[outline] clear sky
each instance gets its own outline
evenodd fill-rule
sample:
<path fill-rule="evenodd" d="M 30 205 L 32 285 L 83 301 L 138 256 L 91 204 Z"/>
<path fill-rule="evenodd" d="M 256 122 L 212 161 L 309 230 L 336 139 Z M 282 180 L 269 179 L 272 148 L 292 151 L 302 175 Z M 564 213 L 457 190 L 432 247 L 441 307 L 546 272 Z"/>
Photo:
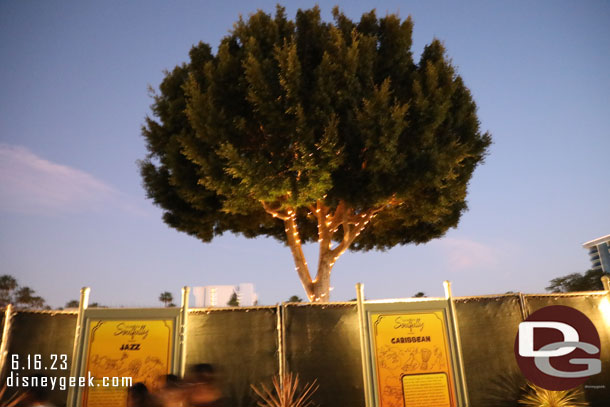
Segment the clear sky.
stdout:
<path fill-rule="evenodd" d="M 304 296 L 287 248 L 272 239 L 247 239 L 228 234 L 207 244 L 167 227 L 161 220 L 161 211 L 146 200 L 135 161 L 146 156 L 140 129 L 151 103 L 146 86 L 158 87 L 164 70 L 186 61 L 190 47 L 201 40 L 216 47 L 238 17 L 260 9 L 273 13 L 274 1 L 30 1 L 4 0 L 0 6 L 0 274 L 9 274 L 33 289 L 55 308 L 78 297 L 80 286 L 92 287 L 91 301 L 113 306 L 159 306 L 158 294 L 167 290 L 179 297 L 181 286 L 254 283 L 262 304 L 275 304 L 294 294 Z M 610 233 L 610 2 L 604 1 L 344 1 L 337 4 L 353 19 L 375 7 L 380 15 L 397 12 L 414 18 L 414 52 L 417 56 L 434 37 L 440 38 L 477 102 L 482 129 L 491 131 L 494 143 L 485 164 L 477 169 L 469 186 L 469 208 L 457 229 L 450 230 L 444 238 L 424 245 L 396 247 L 388 252 L 345 253 L 333 267 L 331 300 L 342 301 L 355 297 L 354 284 L 364 282 L 367 298 L 409 297 L 418 291 L 441 296 L 443 279 L 452 280 L 455 295 L 494 294 L 508 291 L 543 292 L 550 279 L 573 272 L 585 272 L 590 264 L 583 242 Z M 297 8 L 310 8 L 315 2 L 291 1 L 286 12 L 293 19 Z M 319 1 L 325 19 L 330 21 L 333 2 Z M 316 247 L 306 248 L 315 265 Z"/>

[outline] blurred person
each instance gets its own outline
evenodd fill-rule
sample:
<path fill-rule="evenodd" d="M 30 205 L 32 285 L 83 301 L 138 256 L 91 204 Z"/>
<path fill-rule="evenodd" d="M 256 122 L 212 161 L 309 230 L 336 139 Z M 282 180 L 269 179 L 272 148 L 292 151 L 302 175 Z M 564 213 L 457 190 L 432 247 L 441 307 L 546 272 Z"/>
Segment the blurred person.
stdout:
<path fill-rule="evenodd" d="M 175 375 L 169 374 L 160 376 L 159 381 L 161 382 L 160 387 L 156 394 L 159 400 L 164 407 L 187 407 L 187 399 L 186 391 L 180 379 Z"/>
<path fill-rule="evenodd" d="M 25 396 L 19 405 L 29 407 L 56 407 L 49 401 L 50 392 L 48 388 L 40 384 L 43 375 L 38 374 L 31 376 L 30 381 L 34 385 L 27 390 Z"/>
<path fill-rule="evenodd" d="M 141 382 L 137 382 L 131 386 L 128 390 L 127 399 L 127 407 L 162 407 L 162 405 L 157 398 L 150 393 L 147 388 L 145 384 Z"/>
<path fill-rule="evenodd" d="M 188 407 L 218 407 L 222 406 L 222 393 L 220 390 L 214 368 L 211 364 L 203 363 L 193 366 L 191 373 L 191 385 L 188 392 Z"/>

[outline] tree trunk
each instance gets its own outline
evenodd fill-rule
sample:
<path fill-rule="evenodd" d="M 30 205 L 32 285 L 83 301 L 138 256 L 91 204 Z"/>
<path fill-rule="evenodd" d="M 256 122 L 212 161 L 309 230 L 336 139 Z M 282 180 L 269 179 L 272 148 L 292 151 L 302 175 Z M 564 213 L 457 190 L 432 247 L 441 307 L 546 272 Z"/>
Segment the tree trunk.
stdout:
<path fill-rule="evenodd" d="M 318 271 L 315 279 L 312 283 L 312 296 L 310 296 L 310 302 L 329 302 L 330 290 L 330 277 L 332 269 L 332 265 L 330 259 L 325 259 L 321 257 L 319 260 Z"/>
<path fill-rule="evenodd" d="M 356 213 L 342 201 L 338 205 L 333 214 L 321 201 L 317 201 L 315 206 L 310 206 L 311 215 L 317 219 L 318 228 L 319 258 L 316 278 L 312 280 L 310 272 L 303 251 L 294 209 L 280 210 L 273 209 L 268 203 L 262 202 L 264 208 L 271 215 L 284 221 L 287 242 L 293 257 L 298 275 L 310 302 L 329 302 L 330 288 L 330 277 L 332 268 L 336 261 L 348 248 L 369 222 L 382 207 Z M 343 239 L 333 248 L 332 238 L 340 226 L 343 230 Z"/>

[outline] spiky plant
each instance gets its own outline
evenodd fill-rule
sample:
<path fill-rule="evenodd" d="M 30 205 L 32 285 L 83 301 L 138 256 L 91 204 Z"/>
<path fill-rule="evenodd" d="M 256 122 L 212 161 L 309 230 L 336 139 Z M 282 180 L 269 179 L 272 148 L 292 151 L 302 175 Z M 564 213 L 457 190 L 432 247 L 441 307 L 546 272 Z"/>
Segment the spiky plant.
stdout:
<path fill-rule="evenodd" d="M 25 398 L 27 394 L 25 393 L 14 393 L 5 400 L 4 398 L 7 388 L 6 383 L 0 390 L 0 406 L 3 407 L 13 407 L 17 405 L 19 403 Z"/>
<path fill-rule="evenodd" d="M 494 377 L 491 377 L 482 390 L 480 403 L 486 407 L 516 407 L 519 399 L 525 394 L 526 381 L 523 375 L 520 371 L 507 371 L 501 373 Z"/>
<path fill-rule="evenodd" d="M 270 389 L 266 384 L 261 383 L 259 388 L 251 384 L 253 390 L 262 400 L 256 404 L 260 407 L 312 407 L 315 405 L 311 399 L 311 397 L 319 387 L 314 379 L 314 382 L 307 384 L 300 388 L 298 374 L 285 373 L 281 382 L 279 375 L 274 376 L 272 380 L 272 386 Z"/>
<path fill-rule="evenodd" d="M 584 392 L 579 388 L 562 391 L 553 391 L 542 388 L 530 383 L 526 387 L 526 393 L 519 401 L 519 405 L 526 407 L 589 407 L 589 403 L 584 400 Z"/>

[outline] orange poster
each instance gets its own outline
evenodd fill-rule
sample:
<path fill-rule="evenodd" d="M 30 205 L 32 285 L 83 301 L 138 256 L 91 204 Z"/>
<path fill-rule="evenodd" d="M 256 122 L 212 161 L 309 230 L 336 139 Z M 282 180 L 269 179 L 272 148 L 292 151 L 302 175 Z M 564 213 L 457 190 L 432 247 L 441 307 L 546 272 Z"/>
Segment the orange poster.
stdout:
<path fill-rule="evenodd" d="M 373 330 L 373 344 L 375 355 L 378 392 L 380 407 L 456 407 L 451 368 L 451 361 L 443 311 L 429 311 L 405 314 L 372 313 L 371 318 Z"/>
<path fill-rule="evenodd" d="M 154 388 L 159 376 L 170 373 L 171 369 L 173 320 L 92 320 L 90 324 L 85 376 L 89 373 L 93 378 L 94 386 L 84 390 L 82 407 L 124 407 L 126 403 L 127 388 L 123 384 L 122 378 L 131 377 L 131 383 L 143 382 L 150 389 Z"/>

